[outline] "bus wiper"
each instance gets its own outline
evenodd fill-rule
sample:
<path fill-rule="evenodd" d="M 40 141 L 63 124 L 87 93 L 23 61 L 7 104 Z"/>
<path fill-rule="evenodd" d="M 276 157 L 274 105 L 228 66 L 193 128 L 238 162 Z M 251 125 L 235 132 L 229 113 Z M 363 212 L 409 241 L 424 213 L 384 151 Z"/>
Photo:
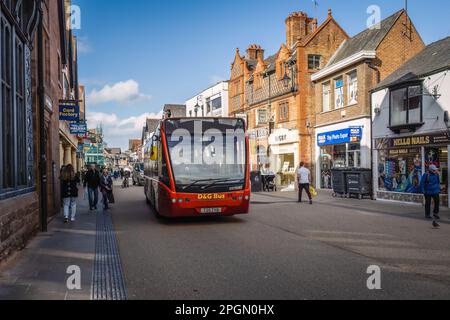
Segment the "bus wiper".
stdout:
<path fill-rule="evenodd" d="M 196 180 L 192 182 L 192 183 L 188 185 L 183 187 L 182 190 L 185 190 L 201 182 L 213 182 L 222 180 L 224 179 L 203 179 L 199 180 Z"/>
<path fill-rule="evenodd" d="M 244 183 L 245 180 L 243 179 L 236 179 L 230 178 L 228 179 L 218 179 L 211 183 L 211 184 L 201 187 L 202 190 L 205 190 L 220 183 L 235 181 L 238 181 L 240 183 Z"/>

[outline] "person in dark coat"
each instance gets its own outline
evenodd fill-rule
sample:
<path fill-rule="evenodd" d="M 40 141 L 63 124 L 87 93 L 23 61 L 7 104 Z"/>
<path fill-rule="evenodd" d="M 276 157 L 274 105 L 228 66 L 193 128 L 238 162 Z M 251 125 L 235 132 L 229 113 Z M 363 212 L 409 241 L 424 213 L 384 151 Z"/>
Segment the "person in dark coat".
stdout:
<path fill-rule="evenodd" d="M 439 215 L 440 207 L 439 209 L 440 203 L 440 194 L 441 190 L 439 170 L 435 165 L 430 165 L 428 172 L 424 174 L 421 180 L 421 185 L 420 183 L 421 190 L 425 197 L 425 213 L 427 219 L 432 219 L 431 212 L 431 202 L 434 201 L 434 217 L 435 221 L 440 219 Z"/>
<path fill-rule="evenodd" d="M 61 181 L 61 195 L 63 200 L 64 210 L 64 222 L 66 223 L 70 220 L 74 223 L 76 216 L 76 202 L 78 195 L 78 184 L 80 181 L 78 177 L 75 173 L 74 169 L 72 165 L 68 165 L 62 170 Z"/>
<path fill-rule="evenodd" d="M 113 195 L 113 182 L 111 177 L 109 174 L 107 169 L 104 169 L 102 175 L 100 179 L 100 188 L 102 193 L 104 210 L 108 210 L 109 208 L 109 200 L 110 196 L 112 199 Z"/>
<path fill-rule="evenodd" d="M 88 194 L 90 210 L 97 210 L 98 198 L 98 192 L 100 185 L 100 180 L 101 176 L 99 171 L 97 170 L 95 165 L 91 165 L 89 171 L 86 173 L 84 183 L 84 187 L 89 189 L 88 190 Z"/>

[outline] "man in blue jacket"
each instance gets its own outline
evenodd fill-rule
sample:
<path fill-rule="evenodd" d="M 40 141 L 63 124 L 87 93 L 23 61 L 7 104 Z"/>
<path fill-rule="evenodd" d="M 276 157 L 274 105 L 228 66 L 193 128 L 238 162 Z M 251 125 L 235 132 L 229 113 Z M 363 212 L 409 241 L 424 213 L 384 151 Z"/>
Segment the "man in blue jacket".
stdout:
<path fill-rule="evenodd" d="M 430 165 L 428 172 L 423 175 L 421 182 L 421 190 L 425 197 L 425 203 L 426 219 L 432 219 L 431 214 L 431 205 L 432 199 L 434 202 L 434 217 L 437 221 L 440 219 L 439 215 L 440 195 L 441 189 L 440 182 L 440 178 L 438 168 L 434 165 Z"/>

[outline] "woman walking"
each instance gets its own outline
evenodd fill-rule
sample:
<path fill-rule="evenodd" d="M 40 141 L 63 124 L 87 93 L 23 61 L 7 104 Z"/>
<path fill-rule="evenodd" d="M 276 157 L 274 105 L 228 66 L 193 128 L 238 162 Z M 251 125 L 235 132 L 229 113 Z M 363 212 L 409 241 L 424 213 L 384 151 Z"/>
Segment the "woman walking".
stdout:
<path fill-rule="evenodd" d="M 63 199 L 64 211 L 64 223 L 69 223 L 69 217 L 71 221 L 74 222 L 76 217 L 76 202 L 78 195 L 78 186 L 77 186 L 80 181 L 78 177 L 75 173 L 74 169 L 72 165 L 68 165 L 62 170 L 61 183 L 61 194 Z"/>
<path fill-rule="evenodd" d="M 103 172 L 102 176 L 100 180 L 100 185 L 101 191 L 103 198 L 103 202 L 104 210 L 108 210 L 109 208 L 108 202 L 113 202 L 113 191 L 113 183 L 112 179 L 109 174 L 107 169 L 104 169 Z"/>

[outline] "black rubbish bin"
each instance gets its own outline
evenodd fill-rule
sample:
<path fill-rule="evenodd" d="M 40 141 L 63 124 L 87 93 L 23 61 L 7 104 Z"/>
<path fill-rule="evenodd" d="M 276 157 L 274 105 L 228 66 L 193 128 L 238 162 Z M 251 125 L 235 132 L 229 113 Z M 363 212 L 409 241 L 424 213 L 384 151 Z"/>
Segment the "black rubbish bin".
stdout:
<path fill-rule="evenodd" d="M 261 171 L 253 171 L 250 173 L 251 191 L 252 192 L 261 192 L 263 191 L 263 187 L 261 175 Z"/>
<path fill-rule="evenodd" d="M 366 196 L 372 197 L 372 171 L 369 169 L 353 169 L 345 173 L 345 175 L 347 192 L 349 196 L 357 196 L 359 200 Z"/>
<path fill-rule="evenodd" d="M 348 169 L 344 168 L 333 168 L 331 171 L 332 179 L 333 197 L 337 197 L 338 195 L 342 197 L 346 196 L 347 194 L 347 187 L 346 180 L 345 176 Z"/>

